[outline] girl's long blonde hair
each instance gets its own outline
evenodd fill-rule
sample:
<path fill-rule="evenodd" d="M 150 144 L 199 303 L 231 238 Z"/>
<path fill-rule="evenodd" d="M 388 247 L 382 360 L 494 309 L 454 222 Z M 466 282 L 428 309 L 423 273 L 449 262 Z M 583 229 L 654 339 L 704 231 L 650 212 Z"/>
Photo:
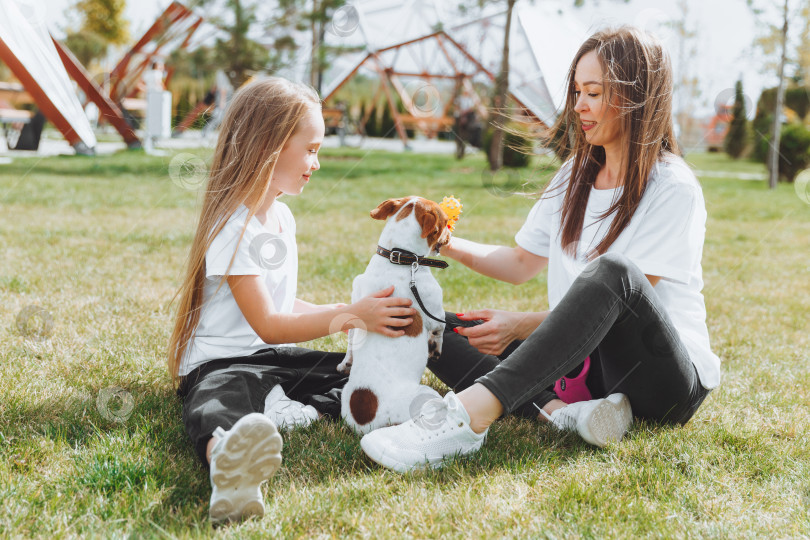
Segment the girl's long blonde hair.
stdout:
<path fill-rule="evenodd" d="M 231 215 L 243 204 L 249 209 L 245 227 L 267 194 L 278 156 L 306 113 L 313 108 L 321 109 L 320 100 L 312 88 L 280 78 L 268 78 L 248 84 L 235 93 L 222 122 L 208 178 L 200 217 L 189 256 L 184 279 L 176 296 L 179 300 L 174 327 L 168 346 L 168 367 L 173 380 L 177 380 L 180 364 L 197 327 L 202 306 L 206 271 L 205 256 L 212 241 L 222 229 Z M 226 281 L 224 275 L 219 286 Z"/>
<path fill-rule="evenodd" d="M 640 202 L 655 164 L 667 154 L 678 154 L 679 150 L 674 133 L 672 111 L 673 78 L 669 56 L 660 43 L 651 35 L 632 27 L 626 26 L 597 32 L 583 43 L 570 66 L 567 82 L 567 96 L 564 110 L 551 130 L 549 140 L 560 134 L 557 153 L 565 158 L 573 155 L 571 176 L 567 186 L 561 214 L 562 233 L 561 244 L 569 255 L 575 255 L 581 233 L 590 190 L 606 158 L 604 149 L 587 143 L 575 109 L 574 78 L 577 64 L 582 57 L 591 51 L 595 52 L 604 74 L 604 100 L 608 103 L 617 103 L 622 144 L 625 149 L 620 169 L 623 180 L 623 189 L 620 196 L 602 217 L 615 216 L 605 236 L 588 257 L 593 257 L 606 251 L 629 223 Z"/>

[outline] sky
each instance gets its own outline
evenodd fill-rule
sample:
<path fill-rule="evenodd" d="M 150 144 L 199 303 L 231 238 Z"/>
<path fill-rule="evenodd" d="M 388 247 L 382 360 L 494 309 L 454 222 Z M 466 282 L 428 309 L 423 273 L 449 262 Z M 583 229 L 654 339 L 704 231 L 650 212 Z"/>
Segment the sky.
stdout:
<path fill-rule="evenodd" d="M 572 8 L 573 0 L 534 0 L 535 4 L 542 2 L 554 4 L 573 13 L 588 33 L 606 25 L 629 24 L 642 27 L 657 34 L 669 49 L 676 73 L 685 68 L 700 79 L 700 93 L 693 108 L 705 114 L 712 110 L 717 96 L 727 94 L 738 78 L 743 81 L 744 90 L 753 106 L 762 89 L 776 84 L 776 74 L 763 73 L 762 60 L 751 45 L 762 24 L 747 6 L 746 0 L 685 0 L 688 7 L 687 25 L 697 34 L 692 42 L 697 54 L 687 58 L 683 65 L 679 62 L 678 43 L 672 31 L 663 23 L 681 16 L 675 1 L 645 0 L 587 0 L 584 8 Z M 126 16 L 130 23 L 130 32 L 133 39 L 144 32 L 172 0 L 127 0 Z M 64 28 L 67 22 L 66 10 L 77 0 L 19 0 L 23 2 L 42 2 L 46 9 L 45 15 L 51 28 Z M 520 0 L 520 5 L 531 5 L 529 0 Z"/>

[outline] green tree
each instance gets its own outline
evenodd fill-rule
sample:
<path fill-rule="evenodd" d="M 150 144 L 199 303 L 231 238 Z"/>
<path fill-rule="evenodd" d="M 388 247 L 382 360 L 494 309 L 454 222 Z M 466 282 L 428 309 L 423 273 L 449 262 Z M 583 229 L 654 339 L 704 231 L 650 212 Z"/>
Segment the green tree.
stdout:
<path fill-rule="evenodd" d="M 746 115 L 745 101 L 743 92 L 742 81 L 738 80 L 735 87 L 735 100 L 732 112 L 732 116 L 727 134 L 724 141 L 724 148 L 727 154 L 737 160 L 743 153 L 747 145 L 748 137 L 748 125 Z"/>
<path fill-rule="evenodd" d="M 267 31 L 276 38 L 276 50 L 281 45 L 287 47 L 288 57 L 292 57 L 296 47 L 295 40 L 291 37 L 294 32 L 308 32 L 310 37 L 311 53 L 309 70 L 310 84 L 321 94 L 324 72 L 329 66 L 333 57 L 346 51 L 345 47 L 328 46 L 326 42 L 326 33 L 337 11 L 346 4 L 346 0 L 278 0 L 277 15 L 267 22 Z"/>
<path fill-rule="evenodd" d="M 79 0 L 75 6 L 83 15 L 82 31 L 91 32 L 101 37 L 105 42 L 115 45 L 124 45 L 129 41 L 128 22 L 124 17 L 126 5 L 126 0 Z"/>
<path fill-rule="evenodd" d="M 78 25 L 66 30 L 65 44 L 76 56 L 83 65 L 87 66 L 93 61 L 102 57 L 106 54 L 109 45 L 125 45 L 129 40 L 129 23 L 124 17 L 126 5 L 126 0 L 80 0 L 72 7 L 78 18 Z"/>
<path fill-rule="evenodd" d="M 506 21 L 504 35 L 504 42 L 501 63 L 501 68 L 496 78 L 493 96 L 491 115 L 491 123 L 493 127 L 493 135 L 487 154 L 490 170 L 497 171 L 503 166 L 504 139 L 504 132 L 503 128 L 506 121 L 505 109 L 508 95 L 510 37 L 513 9 L 517 0 L 506 0 L 507 4 Z"/>
<path fill-rule="evenodd" d="M 789 23 L 792 19 L 789 8 L 789 0 L 785 0 L 781 10 L 780 25 L 770 25 L 768 34 L 758 37 L 755 42 L 766 54 L 771 55 L 778 54 L 779 60 L 775 63 L 778 83 L 772 117 L 768 162 L 769 176 L 769 187 L 773 190 L 778 182 L 780 161 L 776 149 L 781 147 L 780 140 L 782 129 L 781 114 L 784 101 L 785 88 L 786 84 L 785 77 L 785 68 L 788 61 L 788 37 Z M 762 15 L 763 9 L 759 7 L 757 0 L 748 0 L 748 4 L 757 15 Z"/>
<path fill-rule="evenodd" d="M 270 54 L 264 46 L 248 37 L 250 30 L 257 22 L 256 9 L 257 5 L 244 0 L 226 0 L 225 8 L 232 16 L 232 20 L 227 20 L 223 15 L 213 18 L 219 27 L 229 35 L 227 39 L 217 39 L 215 46 L 215 56 L 234 88 L 238 88 L 254 73 L 266 68 L 270 59 Z"/>

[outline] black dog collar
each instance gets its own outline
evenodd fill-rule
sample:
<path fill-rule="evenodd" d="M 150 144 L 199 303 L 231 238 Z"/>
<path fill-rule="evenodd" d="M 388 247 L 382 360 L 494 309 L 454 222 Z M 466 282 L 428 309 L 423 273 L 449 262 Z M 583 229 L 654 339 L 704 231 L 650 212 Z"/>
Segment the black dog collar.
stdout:
<path fill-rule="evenodd" d="M 398 265 L 411 266 L 414 262 L 421 266 L 425 266 L 435 268 L 443 269 L 448 267 L 448 263 L 444 261 L 425 257 L 421 257 L 409 251 L 400 249 L 395 247 L 393 250 L 388 250 L 378 245 L 375 253 L 387 259 L 392 263 Z"/>

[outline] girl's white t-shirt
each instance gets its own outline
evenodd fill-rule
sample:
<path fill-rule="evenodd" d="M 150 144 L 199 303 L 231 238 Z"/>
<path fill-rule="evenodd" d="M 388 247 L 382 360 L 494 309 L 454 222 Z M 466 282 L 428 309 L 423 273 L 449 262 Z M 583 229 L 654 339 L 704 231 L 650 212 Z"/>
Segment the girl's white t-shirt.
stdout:
<path fill-rule="evenodd" d="M 607 251 L 624 255 L 646 274 L 662 277 L 654 289 L 683 342 L 705 388 L 715 388 L 720 383 L 720 359 L 711 351 L 706 321 L 701 263 L 707 214 L 701 188 L 694 174 L 682 159 L 673 156 L 658 163 L 651 173 L 646 190 L 630 222 Z M 598 221 L 621 193 L 622 188 L 602 190 L 591 188 L 576 260 L 565 253 L 561 244 L 561 210 L 566 188 L 570 179 L 572 161 L 567 161 L 555 176 L 542 198 L 533 207 L 524 225 L 514 237 L 518 245 L 531 253 L 548 258 L 548 290 L 550 309 L 554 309 L 588 263 L 587 254 L 594 249 L 606 234 L 614 216 Z"/>
<path fill-rule="evenodd" d="M 292 313 L 296 296 L 298 259 L 295 237 L 296 229 L 294 217 L 287 205 L 275 200 L 273 207 L 279 220 L 281 233 L 273 233 L 267 230 L 255 216 L 250 219 L 240 242 L 240 238 L 248 212 L 247 207 L 241 206 L 228 220 L 226 224 L 214 239 L 206 253 L 206 274 L 200 319 L 195 333 L 185 352 L 178 374 L 185 376 L 197 367 L 210 360 L 251 354 L 271 346 L 262 341 L 246 320 L 232 294 L 227 281 L 219 285 L 233 257 L 228 275 L 259 275 L 264 280 L 277 312 Z"/>

